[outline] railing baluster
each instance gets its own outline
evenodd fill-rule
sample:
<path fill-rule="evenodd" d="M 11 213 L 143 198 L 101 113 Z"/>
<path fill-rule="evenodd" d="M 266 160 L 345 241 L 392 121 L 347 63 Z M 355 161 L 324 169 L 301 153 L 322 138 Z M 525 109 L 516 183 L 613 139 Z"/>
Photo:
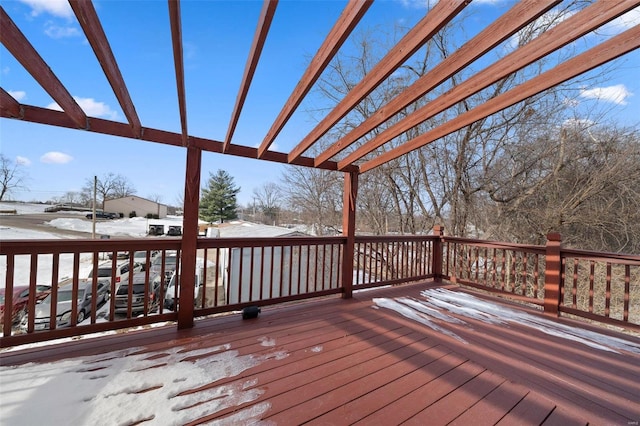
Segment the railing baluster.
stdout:
<path fill-rule="evenodd" d="M 218 301 L 219 297 L 218 292 L 219 283 L 220 267 L 220 262 L 219 264 L 220 256 L 220 248 L 215 248 L 216 258 L 215 262 L 215 266 L 214 289 L 214 301 L 213 306 L 216 307 L 218 306 Z M 228 304 L 228 300 L 226 300 L 225 303 Z"/>
<path fill-rule="evenodd" d="M 589 313 L 593 313 L 594 307 L 594 291 L 595 269 L 595 261 L 591 260 L 590 263 L 589 289 Z"/>
<path fill-rule="evenodd" d="M 534 258 L 534 276 L 533 291 L 533 295 L 534 299 L 538 299 L 539 273 L 539 256 L 537 253 Z"/>
<path fill-rule="evenodd" d="M 254 246 L 250 247 L 250 255 L 249 276 L 249 299 L 248 297 L 249 302 L 253 301 L 254 287 Z"/>
<path fill-rule="evenodd" d="M 5 306 L 13 306 L 13 291 L 15 260 L 15 256 L 12 254 L 7 254 L 7 271 L 5 279 Z M 12 332 L 12 309 L 5 309 L 3 313 L 3 336 L 11 336 Z"/>
<path fill-rule="evenodd" d="M 577 303 L 578 281 L 578 276 L 579 262 L 578 258 L 574 258 L 573 280 L 572 295 L 572 308 L 576 309 L 577 307 Z"/>
<path fill-rule="evenodd" d="M 623 321 L 629 321 L 629 315 L 630 293 L 630 265 L 626 264 L 625 267 L 624 288 L 623 305 Z"/>
<path fill-rule="evenodd" d="M 611 263 L 607 261 L 606 266 L 606 278 L 605 301 L 605 310 L 604 315 L 608 318 L 610 314 L 610 310 L 611 288 Z"/>

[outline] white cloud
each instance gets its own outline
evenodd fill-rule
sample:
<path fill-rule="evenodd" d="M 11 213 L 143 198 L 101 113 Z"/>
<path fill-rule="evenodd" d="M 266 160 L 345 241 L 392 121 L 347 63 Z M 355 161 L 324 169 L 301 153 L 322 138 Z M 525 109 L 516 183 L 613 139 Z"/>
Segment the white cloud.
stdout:
<path fill-rule="evenodd" d="M 62 18 L 71 18 L 73 15 L 73 11 L 67 0 L 19 0 L 23 3 L 31 7 L 31 16 L 37 16 L 43 13 L 49 13 L 55 16 L 58 16 Z"/>
<path fill-rule="evenodd" d="M 584 89 L 580 91 L 580 96 L 587 99 L 594 99 L 614 103 L 620 105 L 627 105 L 627 98 L 634 95 L 622 84 L 612 86 L 595 88 L 591 89 Z"/>
<path fill-rule="evenodd" d="M 439 0 L 397 0 L 402 6 L 408 9 L 431 9 L 437 4 Z M 503 1 L 501 0 L 488 0 L 491 1 Z"/>
<path fill-rule="evenodd" d="M 77 28 L 73 27 L 69 27 L 59 26 L 50 21 L 45 24 L 45 34 L 51 38 L 56 39 L 71 37 L 76 37 L 81 36 L 81 32 Z"/>
<path fill-rule="evenodd" d="M 73 17 L 73 12 L 67 0 L 19 0 L 23 3 L 28 5 L 32 9 L 31 14 L 33 16 L 37 16 L 43 13 L 48 13 L 58 17 L 67 18 Z"/>
<path fill-rule="evenodd" d="M 48 152 L 41 156 L 40 159 L 41 162 L 51 164 L 65 164 L 71 162 L 73 159 L 73 157 L 67 154 L 59 152 L 51 151 L 53 152 Z"/>
<path fill-rule="evenodd" d="M 636 7 L 636 8 L 626 13 L 613 21 L 606 26 L 609 29 L 611 29 L 616 32 L 621 32 L 640 24 L 640 7 Z"/>
<path fill-rule="evenodd" d="M 475 4 L 485 4 L 494 5 L 504 3 L 505 0 L 476 0 L 472 3 Z"/>
<path fill-rule="evenodd" d="M 6 92 L 16 100 L 18 101 L 22 101 L 24 99 L 26 99 L 26 92 L 24 91 L 12 91 L 10 90 Z"/>
<path fill-rule="evenodd" d="M 75 100 L 81 108 L 88 116 L 97 117 L 104 117 L 109 119 L 114 120 L 118 117 L 118 113 L 110 108 L 109 106 L 102 102 L 98 102 L 91 98 L 82 98 L 74 96 Z M 62 111 L 62 109 L 57 103 L 53 102 L 46 107 L 54 110 Z"/>
<path fill-rule="evenodd" d="M 279 151 L 279 147 L 277 143 L 275 142 L 274 142 L 269 146 L 268 150 L 270 151 L 274 151 L 278 152 Z M 261 142 L 259 142 L 254 145 L 254 148 L 259 148 L 259 147 L 261 144 Z"/>
<path fill-rule="evenodd" d="M 25 157 L 19 156 L 17 156 L 16 159 L 16 163 L 20 165 L 26 166 L 30 166 L 31 164 L 31 160 Z"/>

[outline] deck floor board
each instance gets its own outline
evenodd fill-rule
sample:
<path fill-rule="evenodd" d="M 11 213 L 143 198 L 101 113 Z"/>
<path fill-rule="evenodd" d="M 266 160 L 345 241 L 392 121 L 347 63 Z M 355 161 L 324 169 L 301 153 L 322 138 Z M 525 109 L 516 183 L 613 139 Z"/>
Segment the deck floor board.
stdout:
<path fill-rule="evenodd" d="M 466 425 L 530 425 L 629 424 L 640 419 L 640 354 L 602 350 L 516 324 L 494 324 L 452 313 L 460 323 L 436 323 L 447 330 L 447 334 L 392 310 L 381 307 L 374 300 L 404 297 L 419 298 L 422 290 L 438 287 L 433 282 L 358 292 L 349 300 L 333 297 L 275 307 L 266 307 L 257 319 L 242 321 L 239 315 L 218 316 L 199 320 L 191 330 L 178 330 L 171 326 L 131 332 L 35 348 L 0 353 L 0 364 L 9 365 L 98 355 L 96 366 L 110 357 L 141 355 L 145 368 L 172 368 L 169 355 L 177 351 L 185 356 L 182 362 L 205 360 L 212 354 L 232 350 L 240 357 L 262 360 L 251 367 L 233 374 L 212 376 L 211 380 L 183 390 L 182 395 L 194 395 L 203 400 L 197 417 L 189 423 L 244 424 L 247 411 L 270 424 L 345 425 L 349 424 Z M 240 389 L 253 395 L 232 405 L 209 409 L 207 403 L 220 392 L 233 392 Z M 447 285 L 448 290 L 475 295 L 498 305 L 543 318 L 535 310 Z M 640 344 L 640 339 L 603 330 L 608 335 Z M 582 327 L 577 323 L 560 318 L 558 324 Z"/>

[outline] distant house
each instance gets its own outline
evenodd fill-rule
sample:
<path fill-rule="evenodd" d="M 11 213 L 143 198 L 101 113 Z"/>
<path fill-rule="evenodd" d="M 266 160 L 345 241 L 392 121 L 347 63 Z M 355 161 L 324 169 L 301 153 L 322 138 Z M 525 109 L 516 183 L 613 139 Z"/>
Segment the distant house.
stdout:
<path fill-rule="evenodd" d="M 140 197 L 133 195 L 125 197 L 105 200 L 104 203 L 104 211 L 107 212 L 120 213 L 125 217 L 129 217 L 131 212 L 135 212 L 136 216 L 143 217 L 149 215 L 147 214 L 155 215 L 159 218 L 163 218 L 167 216 L 167 205 L 159 203 Z"/>

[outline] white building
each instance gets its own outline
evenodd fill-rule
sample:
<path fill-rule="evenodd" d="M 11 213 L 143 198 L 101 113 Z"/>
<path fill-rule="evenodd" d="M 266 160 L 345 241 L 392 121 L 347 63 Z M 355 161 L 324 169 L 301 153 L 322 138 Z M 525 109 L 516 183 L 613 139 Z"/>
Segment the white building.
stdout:
<path fill-rule="evenodd" d="M 337 282 L 339 267 L 339 250 L 330 246 L 298 245 L 294 243 L 290 245 L 263 248 L 259 247 L 235 247 L 220 249 L 218 266 L 225 290 L 229 297 L 228 303 L 239 303 L 259 300 L 261 294 L 265 297 L 285 297 L 299 294 L 306 291 L 313 292 L 321 289 L 321 283 Z M 301 236 L 306 234 L 290 229 L 239 221 L 218 225 L 218 238 L 277 238 Z M 319 261 L 324 266 L 324 270 L 316 271 L 313 264 Z M 270 270 L 272 264 L 276 266 L 271 274 L 263 274 L 262 271 Z M 290 268 L 281 271 L 280 264 L 291 264 Z"/>
<path fill-rule="evenodd" d="M 167 206 L 144 198 L 133 195 L 114 199 L 108 199 L 104 201 L 104 212 L 119 213 L 124 217 L 130 217 L 131 212 L 135 212 L 135 215 L 139 217 L 144 217 L 150 214 L 155 215 L 159 218 L 163 218 L 167 216 Z"/>

